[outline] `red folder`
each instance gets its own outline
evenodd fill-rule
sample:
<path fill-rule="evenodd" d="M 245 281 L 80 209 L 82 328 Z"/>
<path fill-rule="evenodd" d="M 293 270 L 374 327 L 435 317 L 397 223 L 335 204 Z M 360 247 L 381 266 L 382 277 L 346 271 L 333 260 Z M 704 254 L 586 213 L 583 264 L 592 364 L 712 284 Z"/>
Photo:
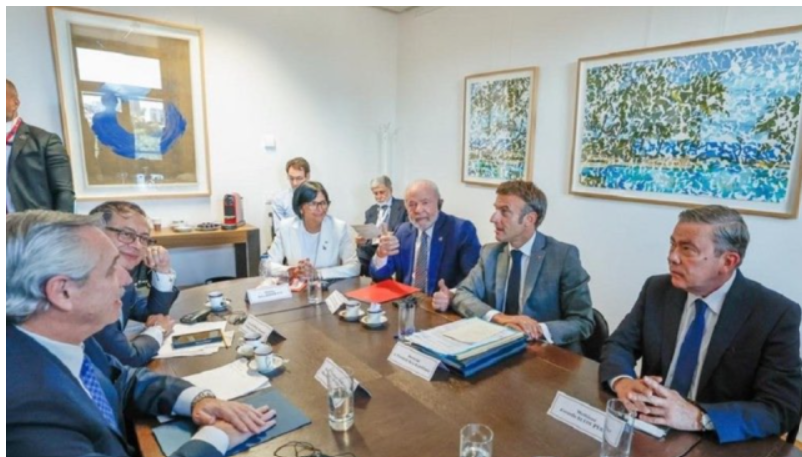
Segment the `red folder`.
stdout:
<path fill-rule="evenodd" d="M 420 289 L 413 287 L 389 279 L 370 286 L 352 291 L 345 294 L 347 297 L 364 302 L 372 302 L 381 303 L 388 302 L 402 298 L 416 292 L 420 292 Z"/>

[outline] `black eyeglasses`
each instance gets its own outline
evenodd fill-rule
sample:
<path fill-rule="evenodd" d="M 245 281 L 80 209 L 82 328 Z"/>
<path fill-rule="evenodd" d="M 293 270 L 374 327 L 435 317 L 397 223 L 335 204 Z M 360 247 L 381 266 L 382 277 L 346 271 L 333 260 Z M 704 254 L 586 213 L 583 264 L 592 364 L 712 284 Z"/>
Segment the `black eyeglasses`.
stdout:
<path fill-rule="evenodd" d="M 331 201 L 313 201 L 305 204 L 312 208 L 319 209 L 327 209 L 330 205 Z"/>
<path fill-rule="evenodd" d="M 158 242 L 153 238 L 146 235 L 142 235 L 138 234 L 132 230 L 128 229 L 123 229 L 112 227 L 105 227 L 105 229 L 109 231 L 117 234 L 118 240 L 124 243 L 128 244 L 133 242 L 138 239 L 142 245 L 147 246 L 153 246 Z"/>

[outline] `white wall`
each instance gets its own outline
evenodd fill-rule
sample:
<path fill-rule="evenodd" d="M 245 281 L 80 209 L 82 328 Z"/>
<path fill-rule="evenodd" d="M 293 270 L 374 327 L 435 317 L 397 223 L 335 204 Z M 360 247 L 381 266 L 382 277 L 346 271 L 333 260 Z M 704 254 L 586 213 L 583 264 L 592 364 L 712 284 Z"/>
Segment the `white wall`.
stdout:
<path fill-rule="evenodd" d="M 790 25 L 802 24 L 802 8 L 634 8 L 476 8 L 452 7 L 407 13 L 401 18 L 398 91 L 398 150 L 405 162 L 405 180 L 428 176 L 439 183 L 446 202 L 445 210 L 476 222 L 483 243 L 494 240 L 489 219 L 495 190 L 460 184 L 462 89 L 465 75 L 526 66 L 541 67 L 534 161 L 534 181 L 548 194 L 550 206 L 542 231 L 579 247 L 584 265 L 592 276 L 591 287 L 594 302 L 615 328 L 632 305 L 646 277 L 667 271 L 666 260 L 668 241 L 680 208 L 584 198 L 568 194 L 576 80 L 576 60 L 581 57 Z M 753 239 L 743 269 L 744 273 L 798 302 L 802 302 L 802 221 L 749 216 L 747 220 Z"/>
<path fill-rule="evenodd" d="M 313 178 L 324 183 L 334 203 L 330 213 L 347 221 L 360 222 L 364 211 L 372 202 L 367 181 L 381 172 L 379 157 L 379 125 L 395 122 L 396 100 L 398 18 L 392 14 L 368 7 L 319 8 L 259 7 L 206 8 L 198 7 L 102 7 L 106 11 L 203 27 L 204 31 L 208 132 L 213 195 L 209 198 L 156 201 L 139 201 L 150 215 L 168 221 L 182 218 L 193 223 L 222 220 L 222 195 L 236 191 L 244 196 L 246 221 L 262 227 L 266 221 L 265 200 L 285 186 L 284 165 L 289 158 L 302 155 L 311 162 Z M 6 7 L 7 41 L 6 76 L 17 84 L 22 100 L 21 115 L 29 122 L 55 132 L 62 132 L 46 12 L 45 7 Z M 174 251 L 180 284 L 192 284 L 214 275 L 234 275 L 233 248 Z M 261 137 L 270 132 L 278 137 L 278 151 L 268 153 L 260 148 Z M 77 212 L 87 212 L 98 202 L 79 202 Z"/>

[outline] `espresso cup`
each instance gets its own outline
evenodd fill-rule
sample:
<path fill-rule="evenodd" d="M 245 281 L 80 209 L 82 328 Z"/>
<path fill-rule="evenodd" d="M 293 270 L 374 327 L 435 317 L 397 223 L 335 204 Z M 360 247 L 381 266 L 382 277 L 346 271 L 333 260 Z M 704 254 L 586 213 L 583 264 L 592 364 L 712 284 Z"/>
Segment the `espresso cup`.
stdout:
<path fill-rule="evenodd" d="M 258 347 L 262 344 L 261 340 L 263 336 L 258 333 L 254 332 L 248 332 L 243 335 L 243 345 L 251 348 L 255 350 Z"/>
<path fill-rule="evenodd" d="M 261 344 L 254 349 L 254 358 L 256 362 L 257 371 L 264 373 L 271 372 L 274 368 L 274 355 L 272 346 L 268 344 Z"/>
<path fill-rule="evenodd" d="M 351 301 L 346 303 L 346 317 L 353 319 L 359 317 L 361 307 L 359 302 Z"/>
<path fill-rule="evenodd" d="M 367 323 L 374 325 L 378 325 L 382 323 L 382 318 L 384 315 L 384 311 L 382 310 L 377 310 L 375 311 L 370 311 L 368 312 Z"/>
<path fill-rule="evenodd" d="M 212 310 L 219 311 L 225 309 L 224 296 L 222 292 L 216 291 L 212 291 L 207 296 L 209 304 Z"/>

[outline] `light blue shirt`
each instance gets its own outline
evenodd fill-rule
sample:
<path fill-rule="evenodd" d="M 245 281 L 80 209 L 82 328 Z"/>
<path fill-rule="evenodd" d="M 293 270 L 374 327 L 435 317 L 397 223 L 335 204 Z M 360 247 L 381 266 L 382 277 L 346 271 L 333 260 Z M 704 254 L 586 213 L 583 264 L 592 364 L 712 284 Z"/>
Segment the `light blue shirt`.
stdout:
<path fill-rule="evenodd" d="M 80 373 L 85 355 L 83 345 L 74 345 L 53 340 L 29 331 L 23 327 L 17 326 L 20 331 L 30 337 L 57 358 L 67 369 L 89 395 L 88 391 L 81 380 Z M 192 439 L 203 441 L 213 446 L 224 455 L 228 449 L 229 439 L 225 432 L 215 427 L 207 426 L 200 428 Z M 205 389 L 197 387 L 190 387 L 180 394 L 173 408 L 173 415 L 191 416 L 191 401 Z"/>
<path fill-rule="evenodd" d="M 295 215 L 292 206 L 292 200 L 294 193 L 294 189 L 290 188 L 282 191 L 275 195 L 272 200 L 273 216 L 273 222 L 276 233 L 278 232 L 279 225 L 284 219 L 288 219 Z"/>

